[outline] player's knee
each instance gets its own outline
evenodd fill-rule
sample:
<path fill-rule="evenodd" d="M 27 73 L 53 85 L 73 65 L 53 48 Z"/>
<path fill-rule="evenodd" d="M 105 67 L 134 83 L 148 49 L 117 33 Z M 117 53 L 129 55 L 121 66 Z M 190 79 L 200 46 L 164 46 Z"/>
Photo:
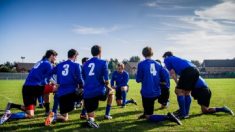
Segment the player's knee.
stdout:
<path fill-rule="evenodd" d="M 127 91 L 127 86 L 123 86 L 122 88 L 121 86 L 121 91 Z"/>

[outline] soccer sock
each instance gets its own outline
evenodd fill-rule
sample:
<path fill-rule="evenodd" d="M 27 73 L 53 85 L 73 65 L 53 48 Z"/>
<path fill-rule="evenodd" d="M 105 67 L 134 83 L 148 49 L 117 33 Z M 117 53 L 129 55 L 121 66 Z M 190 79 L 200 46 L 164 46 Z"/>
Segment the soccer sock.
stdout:
<path fill-rule="evenodd" d="M 59 104 L 58 98 L 56 94 L 54 96 L 54 102 L 52 112 L 57 113 L 58 108 Z"/>
<path fill-rule="evenodd" d="M 85 108 L 83 108 L 81 112 L 81 115 L 86 115 L 87 112 Z"/>
<path fill-rule="evenodd" d="M 186 115 L 189 115 L 190 108 L 191 102 L 192 100 L 190 95 L 186 95 L 188 96 L 185 96 L 185 105 Z"/>
<path fill-rule="evenodd" d="M 44 104 L 45 108 L 45 112 L 48 113 L 50 110 L 50 103 L 46 103 Z"/>
<path fill-rule="evenodd" d="M 185 96 L 177 96 L 178 103 L 180 110 L 181 116 L 186 116 L 185 103 Z"/>
<path fill-rule="evenodd" d="M 11 103 L 10 108 L 7 109 L 16 108 L 18 108 L 16 109 L 22 110 L 21 107 L 21 105 L 17 104 Z"/>
<path fill-rule="evenodd" d="M 215 111 L 218 112 L 225 112 L 225 111 L 224 107 L 220 107 L 218 108 L 219 107 L 215 108 Z"/>
<path fill-rule="evenodd" d="M 127 100 L 125 104 L 133 103 L 133 100 Z"/>
<path fill-rule="evenodd" d="M 15 113 L 11 114 L 10 119 L 22 119 L 26 118 L 26 113 L 24 112 L 17 112 L 19 113 Z"/>
<path fill-rule="evenodd" d="M 41 96 L 39 96 L 38 99 L 39 104 L 43 104 L 43 97 Z"/>
<path fill-rule="evenodd" d="M 158 122 L 167 120 L 169 118 L 165 115 L 151 115 L 148 120 L 152 122 Z"/>
<path fill-rule="evenodd" d="M 122 106 L 125 106 L 126 102 L 126 91 L 123 91 L 121 92 L 122 96 Z"/>
<path fill-rule="evenodd" d="M 105 116 L 106 115 L 110 115 L 111 105 L 107 105 L 106 108 Z"/>

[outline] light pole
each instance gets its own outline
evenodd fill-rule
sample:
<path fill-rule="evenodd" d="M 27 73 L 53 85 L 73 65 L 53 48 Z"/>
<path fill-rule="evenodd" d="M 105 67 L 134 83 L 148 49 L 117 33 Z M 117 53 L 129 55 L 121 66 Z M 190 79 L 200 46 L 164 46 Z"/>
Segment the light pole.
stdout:
<path fill-rule="evenodd" d="M 22 62 L 22 64 L 25 58 L 24 56 L 21 56 Z"/>

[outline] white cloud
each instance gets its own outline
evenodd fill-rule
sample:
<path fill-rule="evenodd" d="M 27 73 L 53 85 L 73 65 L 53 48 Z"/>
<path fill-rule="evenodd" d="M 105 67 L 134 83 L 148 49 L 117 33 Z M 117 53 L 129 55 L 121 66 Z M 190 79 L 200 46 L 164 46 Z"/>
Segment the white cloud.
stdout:
<path fill-rule="evenodd" d="M 211 19 L 222 19 L 231 20 L 235 20 L 235 2 L 230 0 L 228 1 L 226 1 L 222 3 L 216 5 L 210 8 L 202 10 L 197 10 L 196 9 L 195 14 L 198 16 L 202 18 Z"/>
<path fill-rule="evenodd" d="M 145 3 L 145 6 L 150 7 L 158 7 L 158 5 L 157 1 L 151 1 L 153 2 L 149 2 Z"/>
<path fill-rule="evenodd" d="M 78 25 L 76 25 L 73 30 L 75 33 L 85 35 L 94 35 L 105 34 L 116 31 L 121 29 L 121 27 L 117 26 L 113 26 L 109 28 L 101 27 L 89 27 Z"/>

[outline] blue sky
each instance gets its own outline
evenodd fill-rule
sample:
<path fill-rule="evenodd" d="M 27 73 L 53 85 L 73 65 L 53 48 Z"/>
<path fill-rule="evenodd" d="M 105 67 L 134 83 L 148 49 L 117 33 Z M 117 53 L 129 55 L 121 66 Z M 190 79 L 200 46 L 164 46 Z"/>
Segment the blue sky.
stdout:
<path fill-rule="evenodd" d="M 216 59 L 235 58 L 235 0 L 0 0 L 0 64 L 7 61 L 16 62 L 21 61 L 20 56 L 26 57 L 25 62 L 36 62 L 41 58 L 47 49 L 54 49 L 59 53 L 58 57 L 58 61 L 66 59 L 67 51 L 72 48 L 77 49 L 80 55 L 78 62 L 83 57 L 91 57 L 90 52 L 91 45 L 97 44 L 101 45 L 103 49 L 103 59 L 118 58 L 120 61 L 131 56 L 138 55 L 143 59 L 141 53 L 143 47 L 148 46 L 154 48 L 154 58 L 160 58 L 164 52 L 169 50 L 173 51 L 175 55 L 191 60 Z"/>

